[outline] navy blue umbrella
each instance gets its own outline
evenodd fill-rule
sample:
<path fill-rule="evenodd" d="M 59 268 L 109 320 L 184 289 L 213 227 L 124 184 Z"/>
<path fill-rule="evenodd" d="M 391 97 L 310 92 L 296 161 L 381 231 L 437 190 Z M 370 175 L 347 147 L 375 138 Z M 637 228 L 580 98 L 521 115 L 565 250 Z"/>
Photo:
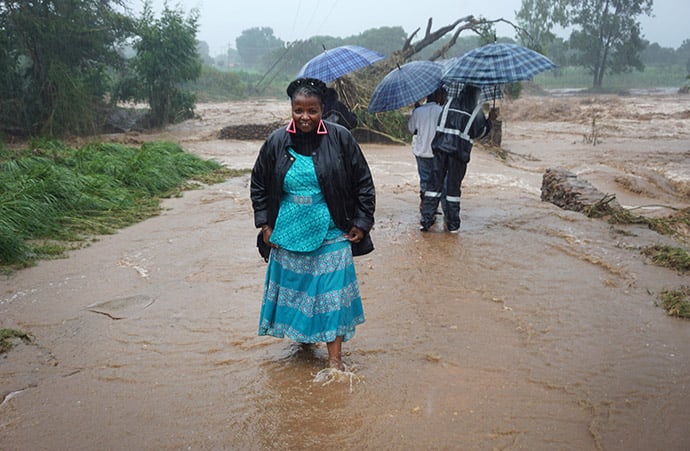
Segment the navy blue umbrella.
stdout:
<path fill-rule="evenodd" d="M 413 103 L 422 99 L 441 87 L 441 76 L 443 68 L 442 64 L 430 61 L 412 61 L 398 67 L 386 75 L 376 87 L 372 95 L 368 108 L 368 112 L 381 112 L 394 110 Z"/>
<path fill-rule="evenodd" d="M 479 102 L 486 102 L 503 98 L 504 96 L 503 90 L 504 90 L 502 85 L 484 85 L 480 86 L 481 92 Z M 443 82 L 443 88 L 446 90 L 448 97 L 456 97 L 460 95 L 463 89 L 466 84 L 458 82 L 447 82 Z"/>
<path fill-rule="evenodd" d="M 503 85 L 482 85 L 481 87 L 480 103 L 503 98 Z M 455 97 L 459 96 L 466 83 L 446 80 L 441 82 L 449 97 Z M 438 61 L 443 64 L 444 71 L 449 67 L 456 62 L 457 58 L 458 57 L 445 60 Z"/>
<path fill-rule="evenodd" d="M 326 50 L 310 60 L 303 66 L 297 75 L 297 79 L 305 77 L 319 79 L 325 83 L 333 81 L 349 73 L 367 66 L 385 58 L 384 55 L 360 46 L 350 45 L 346 45 Z"/>
<path fill-rule="evenodd" d="M 443 73 L 442 78 L 444 82 L 460 82 L 480 86 L 506 84 L 521 81 L 529 80 L 538 74 L 557 66 L 551 60 L 537 52 L 519 45 L 502 43 L 492 43 L 469 51 L 448 64 Z"/>

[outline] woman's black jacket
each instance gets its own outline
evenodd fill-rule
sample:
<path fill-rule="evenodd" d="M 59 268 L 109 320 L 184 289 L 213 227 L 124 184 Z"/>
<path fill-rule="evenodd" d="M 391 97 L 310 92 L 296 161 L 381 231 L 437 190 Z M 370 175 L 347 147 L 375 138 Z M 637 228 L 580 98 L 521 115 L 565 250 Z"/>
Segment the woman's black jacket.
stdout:
<path fill-rule="evenodd" d="M 313 152 L 312 157 L 319 184 L 333 220 L 338 228 L 347 233 L 353 226 L 365 231 L 365 237 L 359 244 L 353 244 L 353 255 L 362 255 L 374 249 L 369 233 L 374 223 L 375 199 L 375 190 L 371 173 L 365 158 L 358 144 L 348 130 L 339 125 L 324 121 L 328 133 L 323 135 L 318 149 Z M 265 224 L 274 227 L 283 193 L 283 181 L 294 160 L 287 150 L 292 145 L 291 134 L 282 127 L 272 132 L 262 146 L 252 171 L 250 190 L 255 226 L 260 227 Z"/>

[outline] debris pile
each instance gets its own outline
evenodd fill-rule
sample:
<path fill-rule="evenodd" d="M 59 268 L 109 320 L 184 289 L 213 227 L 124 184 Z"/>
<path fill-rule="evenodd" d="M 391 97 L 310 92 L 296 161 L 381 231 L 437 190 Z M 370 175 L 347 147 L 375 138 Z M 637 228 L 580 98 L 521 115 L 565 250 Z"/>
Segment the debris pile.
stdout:
<path fill-rule="evenodd" d="M 280 127 L 287 125 L 283 122 L 272 122 L 274 123 L 262 124 L 247 124 L 226 126 L 219 131 L 219 139 L 250 140 L 263 141 L 275 130 Z"/>
<path fill-rule="evenodd" d="M 541 191 L 541 200 L 550 202 L 564 209 L 574 211 L 587 213 L 595 206 L 601 204 L 602 200 L 606 199 L 606 203 L 612 208 L 621 208 L 614 199 L 598 190 L 586 180 L 581 180 L 574 173 L 561 169 L 547 169 L 543 176 Z"/>

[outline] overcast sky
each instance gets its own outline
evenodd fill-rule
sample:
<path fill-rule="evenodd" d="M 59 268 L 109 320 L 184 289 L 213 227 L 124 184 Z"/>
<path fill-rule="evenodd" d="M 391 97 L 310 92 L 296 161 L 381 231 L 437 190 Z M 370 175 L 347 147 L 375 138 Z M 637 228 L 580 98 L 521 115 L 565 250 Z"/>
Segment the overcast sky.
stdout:
<path fill-rule="evenodd" d="M 167 0 L 171 7 L 178 6 L 187 13 L 193 8 L 199 9 L 200 15 L 198 39 L 208 43 L 212 57 L 225 51 L 229 46 L 235 48 L 235 40 L 244 30 L 255 27 L 271 27 L 277 38 L 287 42 L 305 39 L 315 35 L 325 35 L 344 37 L 358 34 L 368 29 L 386 26 L 401 26 L 408 34 L 421 27 L 420 33 L 424 32 L 428 18 L 433 18 L 433 29 L 446 25 L 469 14 L 490 19 L 502 18 L 514 22 L 516 11 L 520 8 L 521 0 L 416 0 L 408 3 L 400 0 L 225 0 Z M 685 39 L 690 39 L 690 0 L 654 0 L 654 17 L 640 17 L 644 38 L 665 47 L 678 48 Z M 498 35 L 514 38 L 515 34 L 509 26 L 497 26 Z M 165 0 L 153 0 L 154 10 L 160 11 Z M 135 0 L 133 4 L 141 3 Z"/>

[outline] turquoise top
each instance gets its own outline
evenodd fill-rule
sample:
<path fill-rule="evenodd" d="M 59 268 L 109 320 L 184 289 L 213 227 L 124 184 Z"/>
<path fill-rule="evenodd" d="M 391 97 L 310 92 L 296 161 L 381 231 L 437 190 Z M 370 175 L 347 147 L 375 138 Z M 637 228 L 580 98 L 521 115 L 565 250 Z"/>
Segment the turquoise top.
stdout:
<path fill-rule="evenodd" d="M 288 149 L 294 160 L 284 179 L 283 194 L 277 219 L 270 241 L 280 247 L 293 252 L 310 252 L 319 248 L 326 240 L 330 241 L 340 237 L 345 240 L 344 232 L 337 228 L 332 220 L 326 202 L 319 185 L 312 158 L 297 153 L 292 149 Z"/>

